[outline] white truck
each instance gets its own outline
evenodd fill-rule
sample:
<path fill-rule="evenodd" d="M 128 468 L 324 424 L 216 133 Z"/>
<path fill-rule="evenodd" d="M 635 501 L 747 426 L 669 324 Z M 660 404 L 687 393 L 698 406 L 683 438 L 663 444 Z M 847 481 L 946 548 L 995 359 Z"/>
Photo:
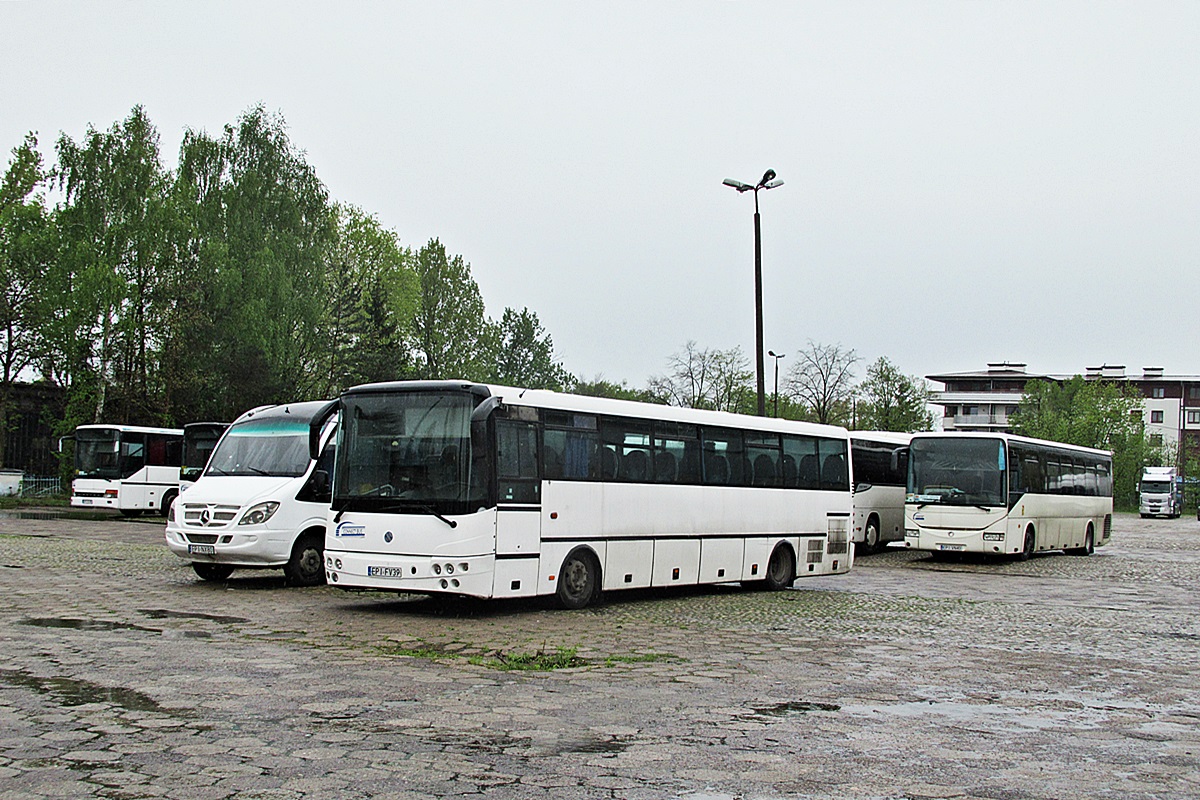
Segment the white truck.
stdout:
<path fill-rule="evenodd" d="M 1182 514 L 1182 486 L 1174 467 L 1145 467 L 1139 485 L 1139 511 L 1142 518 L 1161 516 L 1176 518 Z"/>

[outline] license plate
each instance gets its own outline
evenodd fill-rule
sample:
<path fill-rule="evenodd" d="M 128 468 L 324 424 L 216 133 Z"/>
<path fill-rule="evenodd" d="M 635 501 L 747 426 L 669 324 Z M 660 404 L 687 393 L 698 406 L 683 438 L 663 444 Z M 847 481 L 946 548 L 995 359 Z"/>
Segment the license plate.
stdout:
<path fill-rule="evenodd" d="M 372 566 L 368 566 L 366 574 L 370 577 L 393 578 L 398 578 L 403 577 L 404 573 L 402 568 L 392 567 Z"/>
<path fill-rule="evenodd" d="M 939 544 L 938 547 L 939 550 L 948 551 L 959 551 L 965 549 L 965 545 L 961 544 Z"/>
<path fill-rule="evenodd" d="M 188 550 L 189 554 L 194 554 L 215 555 L 215 546 L 211 545 L 195 544 L 188 544 Z"/>
<path fill-rule="evenodd" d="M 83 498 L 85 499 L 82 499 L 82 504 L 87 505 L 92 504 L 92 500 L 87 498 Z"/>

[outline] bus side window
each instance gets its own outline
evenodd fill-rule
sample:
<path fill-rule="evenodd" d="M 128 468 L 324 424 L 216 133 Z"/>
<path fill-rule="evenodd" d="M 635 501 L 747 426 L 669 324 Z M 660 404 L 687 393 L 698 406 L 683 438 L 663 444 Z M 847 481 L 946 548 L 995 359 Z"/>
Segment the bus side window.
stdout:
<path fill-rule="evenodd" d="M 497 420 L 497 461 L 499 498 L 501 502 L 536 503 L 540 497 L 540 484 L 538 470 L 537 426 L 531 423 L 513 420 Z"/>

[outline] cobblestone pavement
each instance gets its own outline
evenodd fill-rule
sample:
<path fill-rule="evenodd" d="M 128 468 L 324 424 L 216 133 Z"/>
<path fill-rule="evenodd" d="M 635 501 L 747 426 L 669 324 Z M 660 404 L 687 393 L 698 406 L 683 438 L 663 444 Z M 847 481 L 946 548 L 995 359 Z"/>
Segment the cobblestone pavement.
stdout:
<path fill-rule="evenodd" d="M 293 798 L 691 798 L 1106 798 L 1139 800 L 1200 797 L 1200 614 L 1200 521 L 1117 517 L 1112 544 L 1088 558 L 1049 555 L 1022 562 L 932 561 L 924 554 L 897 549 L 860 559 L 849 575 L 800 580 L 792 591 L 770 593 L 731 588 L 611 595 L 599 607 L 566 613 L 535 603 L 481 603 L 285 587 L 279 572 L 237 572 L 227 583 L 204 583 L 165 549 L 161 521 L 34 519 L 10 512 L 0 525 L 0 800 L 68 797 L 289 800 Z M 550 670 L 514 670 L 528 656 Z"/>

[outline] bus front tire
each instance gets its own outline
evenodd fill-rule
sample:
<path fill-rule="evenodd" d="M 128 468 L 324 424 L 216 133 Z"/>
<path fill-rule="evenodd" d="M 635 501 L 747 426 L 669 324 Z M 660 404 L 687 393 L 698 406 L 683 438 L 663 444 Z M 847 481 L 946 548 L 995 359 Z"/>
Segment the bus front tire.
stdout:
<path fill-rule="evenodd" d="M 289 585 L 303 587 L 325 584 L 324 557 L 323 553 L 324 531 L 309 531 L 299 536 L 293 547 L 291 555 L 283 570 Z"/>
<path fill-rule="evenodd" d="M 1035 532 L 1033 526 L 1029 526 L 1026 530 L 1022 551 L 1017 555 L 1017 560 L 1022 561 L 1028 561 L 1034 553 L 1036 545 L 1035 540 Z"/>
<path fill-rule="evenodd" d="M 203 580 L 217 582 L 227 579 L 234 572 L 234 567 L 224 564 L 207 563 L 197 562 L 192 562 L 191 566 L 196 574 Z"/>
<path fill-rule="evenodd" d="M 790 588 L 796 579 L 795 560 L 791 548 L 781 543 L 773 551 L 767 565 L 765 580 L 765 586 L 768 590 L 775 591 Z"/>
<path fill-rule="evenodd" d="M 579 609 L 585 607 L 598 598 L 600 582 L 600 569 L 596 557 L 582 547 L 571 552 L 565 559 L 559 572 L 557 580 L 556 601 L 559 606 L 565 609 Z"/>
<path fill-rule="evenodd" d="M 169 517 L 171 509 L 177 498 L 177 492 L 169 492 L 163 499 L 160 511 L 162 516 L 165 518 Z"/>

